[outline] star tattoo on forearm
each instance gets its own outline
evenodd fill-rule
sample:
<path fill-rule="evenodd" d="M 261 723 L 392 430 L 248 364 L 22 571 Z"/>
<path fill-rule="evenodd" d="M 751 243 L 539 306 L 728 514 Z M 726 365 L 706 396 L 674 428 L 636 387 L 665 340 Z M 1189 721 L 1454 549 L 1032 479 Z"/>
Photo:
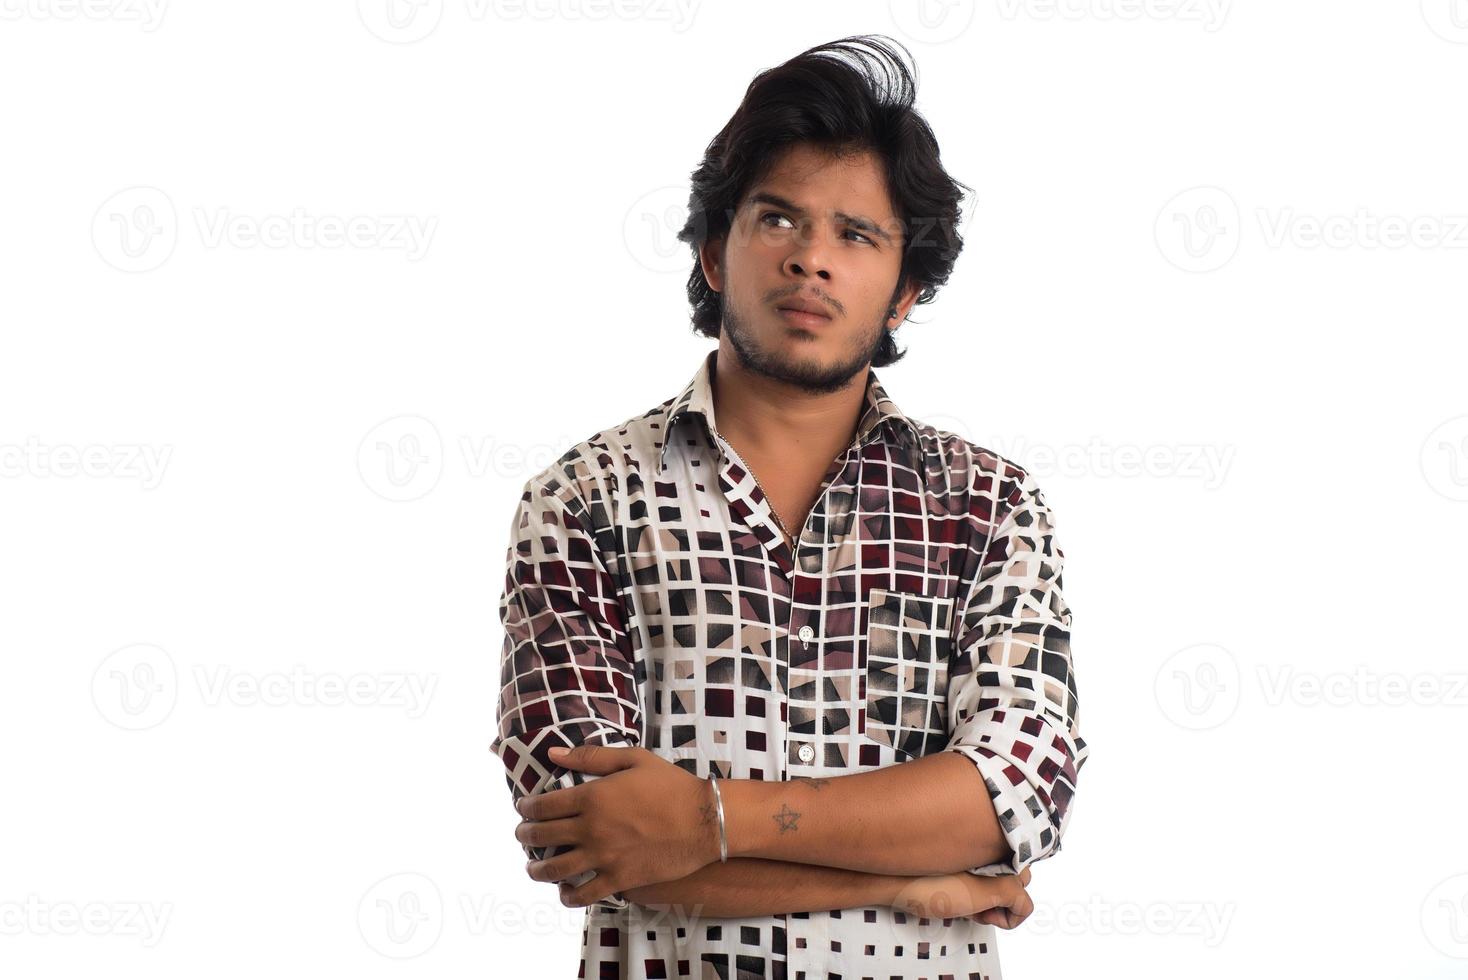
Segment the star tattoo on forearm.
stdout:
<path fill-rule="evenodd" d="M 773 815 L 781 834 L 798 829 L 796 822 L 801 815 L 798 811 L 791 810 L 787 804 L 782 804 L 781 810 Z"/>

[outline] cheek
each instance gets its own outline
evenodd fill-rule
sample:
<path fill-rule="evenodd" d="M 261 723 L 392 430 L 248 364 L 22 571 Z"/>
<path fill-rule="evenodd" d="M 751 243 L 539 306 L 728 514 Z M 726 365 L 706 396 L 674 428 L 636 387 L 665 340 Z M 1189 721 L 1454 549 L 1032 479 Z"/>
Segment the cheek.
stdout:
<path fill-rule="evenodd" d="M 746 248 L 728 256 L 726 263 L 726 275 L 730 275 L 735 281 L 767 279 L 779 275 L 789 253 L 789 249 L 772 244 L 762 243 L 756 239 Z"/>

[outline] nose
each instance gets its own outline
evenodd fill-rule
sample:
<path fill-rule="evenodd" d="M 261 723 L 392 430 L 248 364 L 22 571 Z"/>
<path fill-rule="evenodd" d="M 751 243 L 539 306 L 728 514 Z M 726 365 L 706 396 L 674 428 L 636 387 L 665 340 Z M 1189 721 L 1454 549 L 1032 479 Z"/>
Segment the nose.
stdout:
<path fill-rule="evenodd" d="M 792 245 L 784 261 L 784 269 L 787 275 L 797 278 L 816 277 L 829 282 L 833 276 L 830 264 L 830 246 L 823 234 L 805 228 L 800 230 L 791 239 Z"/>

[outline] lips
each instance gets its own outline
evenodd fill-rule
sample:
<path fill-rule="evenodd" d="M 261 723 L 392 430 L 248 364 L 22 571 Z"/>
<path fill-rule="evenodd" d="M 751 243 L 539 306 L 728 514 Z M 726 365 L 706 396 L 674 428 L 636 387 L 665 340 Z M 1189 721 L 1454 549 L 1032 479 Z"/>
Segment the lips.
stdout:
<path fill-rule="evenodd" d="M 811 313 L 799 309 L 783 307 L 776 311 L 790 324 L 804 328 L 822 329 L 831 323 L 831 318 L 822 314 Z"/>
<path fill-rule="evenodd" d="M 812 298 L 796 295 L 787 300 L 777 304 L 777 313 L 790 325 L 804 329 L 815 330 L 822 329 L 832 323 L 832 316 L 826 306 Z"/>
<path fill-rule="evenodd" d="M 781 304 L 776 308 L 780 311 L 791 311 L 820 317 L 826 319 L 830 319 L 830 315 L 820 304 L 798 300 L 793 300 Z"/>

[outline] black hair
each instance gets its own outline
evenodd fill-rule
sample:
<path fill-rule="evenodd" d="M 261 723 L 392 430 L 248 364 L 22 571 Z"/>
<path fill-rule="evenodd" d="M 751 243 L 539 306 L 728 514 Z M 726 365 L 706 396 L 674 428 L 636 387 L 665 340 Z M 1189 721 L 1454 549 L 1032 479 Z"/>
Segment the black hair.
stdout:
<path fill-rule="evenodd" d="M 963 243 L 959 231 L 961 189 L 973 190 L 949 176 L 941 164 L 937 140 L 924 118 L 914 109 L 916 67 L 910 70 L 893 46 L 912 56 L 902 44 L 877 35 L 860 35 L 821 44 L 755 76 L 734 114 L 708 145 L 700 166 L 693 172 L 688 219 L 677 237 L 691 246 L 695 260 L 687 286 L 694 333 L 717 339 L 721 322 L 720 295 L 710 287 L 699 261 L 699 248 L 708 240 L 726 239 L 740 200 L 767 174 L 787 149 L 806 143 L 839 157 L 871 151 L 884 162 L 889 196 L 904 233 L 902 263 L 892 303 L 910 282 L 920 284 L 916 304 L 930 303 L 949 276 Z M 896 347 L 893 330 L 886 330 L 871 365 L 880 368 L 906 355 Z"/>

